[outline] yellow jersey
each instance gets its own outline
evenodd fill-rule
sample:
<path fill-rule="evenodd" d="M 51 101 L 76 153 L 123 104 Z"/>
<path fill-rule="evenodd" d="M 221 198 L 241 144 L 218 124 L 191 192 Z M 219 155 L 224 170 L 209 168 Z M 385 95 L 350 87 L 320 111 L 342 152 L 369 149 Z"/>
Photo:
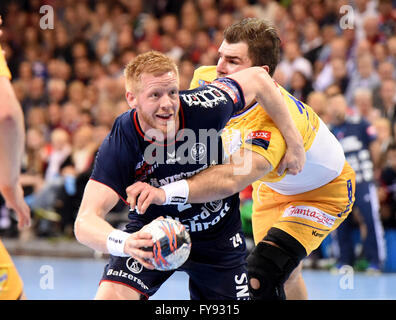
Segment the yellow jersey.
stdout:
<path fill-rule="evenodd" d="M 8 78 L 9 79 L 11 79 L 11 73 L 8 67 L 1 47 L 0 45 L 0 76 L 4 76 Z"/>
<path fill-rule="evenodd" d="M 279 130 L 264 109 L 257 103 L 246 108 L 240 113 L 233 116 L 229 121 L 222 135 L 225 152 L 231 154 L 239 148 L 247 148 L 265 157 L 272 167 L 271 171 L 253 184 L 253 189 L 257 188 L 257 184 L 265 183 L 269 188 L 283 195 L 293 195 L 313 190 L 328 183 L 340 175 L 346 162 L 343 150 L 340 144 L 324 123 L 310 107 L 297 99 L 275 82 L 281 93 L 297 128 L 302 135 L 306 154 L 306 162 L 302 171 L 296 175 L 286 175 L 278 176 L 276 169 L 286 150 L 286 144 Z M 207 66 L 196 69 L 190 88 L 192 88 L 209 83 L 216 78 L 216 66 Z"/>

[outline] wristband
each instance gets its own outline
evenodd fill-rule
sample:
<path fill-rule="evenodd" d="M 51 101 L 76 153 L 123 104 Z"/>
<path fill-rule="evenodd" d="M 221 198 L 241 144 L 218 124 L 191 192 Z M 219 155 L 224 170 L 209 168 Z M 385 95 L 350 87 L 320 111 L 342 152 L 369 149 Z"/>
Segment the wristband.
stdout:
<path fill-rule="evenodd" d="M 160 187 L 160 188 L 164 190 L 166 195 L 166 199 L 163 205 L 171 205 L 184 204 L 187 202 L 189 193 L 189 186 L 187 180 L 184 179 L 179 181 L 168 184 Z"/>
<path fill-rule="evenodd" d="M 107 240 L 107 247 L 108 251 L 111 255 L 123 257 L 130 256 L 124 253 L 124 248 L 126 240 L 130 235 L 129 233 L 121 231 L 122 230 L 114 230 L 108 235 Z"/>

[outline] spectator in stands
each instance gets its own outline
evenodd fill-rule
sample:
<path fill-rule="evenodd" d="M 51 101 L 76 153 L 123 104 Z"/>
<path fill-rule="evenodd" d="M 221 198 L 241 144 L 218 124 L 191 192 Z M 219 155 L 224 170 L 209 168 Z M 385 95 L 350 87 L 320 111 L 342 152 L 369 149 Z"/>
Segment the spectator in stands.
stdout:
<path fill-rule="evenodd" d="M 366 30 L 368 28 L 367 23 L 365 24 L 366 19 L 376 17 L 377 15 L 377 10 L 376 10 L 374 1 L 362 0 L 358 0 L 360 1 L 355 1 L 354 16 L 354 24 L 357 30 L 359 41 L 367 37 Z"/>
<path fill-rule="evenodd" d="M 290 84 L 290 93 L 294 96 L 299 100 L 306 102 L 306 100 L 310 92 L 313 91 L 312 85 L 310 80 L 305 76 L 303 72 L 299 71 L 295 71 L 292 75 L 291 77 Z"/>
<path fill-rule="evenodd" d="M 379 0 L 378 2 L 379 20 L 379 28 L 383 34 L 387 37 L 390 37 L 395 34 L 396 30 L 396 9 L 393 7 L 392 0 Z"/>
<path fill-rule="evenodd" d="M 299 46 L 297 42 L 292 41 L 285 44 L 284 55 L 277 68 L 279 68 L 284 74 L 286 78 L 286 83 L 290 85 L 291 80 L 292 76 L 295 71 L 299 71 L 307 78 L 305 79 L 311 80 L 313 72 L 311 63 L 301 55 Z"/>
<path fill-rule="evenodd" d="M 327 101 L 327 97 L 325 93 L 318 91 L 313 91 L 308 95 L 307 100 L 307 104 L 313 108 L 313 109 L 323 121 L 327 124 L 330 122 L 330 116 Z"/>
<path fill-rule="evenodd" d="M 380 117 L 380 113 L 378 109 L 374 108 L 373 101 L 373 95 L 372 91 L 366 88 L 357 88 L 354 94 L 354 101 L 353 107 L 355 112 L 364 118 L 372 124 Z"/>
<path fill-rule="evenodd" d="M 341 143 L 345 153 L 346 159 L 355 171 L 356 175 L 356 187 L 354 211 L 358 208 L 366 231 L 365 237 L 361 233 L 364 255 L 369 263 L 367 271 L 371 273 L 377 273 L 381 271 L 385 258 L 385 248 L 383 230 L 379 215 L 379 202 L 374 177 L 373 155 L 378 152 L 377 144 L 374 143 L 376 139 L 375 128 L 369 123 L 358 115 L 351 116 L 347 116 L 347 112 L 348 106 L 345 98 L 340 94 L 333 97 L 329 98 L 328 102 L 331 113 L 331 128 L 333 133 Z M 336 231 L 338 245 L 340 254 L 338 258 L 337 267 L 339 268 L 345 265 L 355 266 L 355 254 L 352 236 L 353 224 L 353 217 L 351 214 Z"/>
<path fill-rule="evenodd" d="M 45 179 L 43 179 L 46 166 L 46 161 L 49 155 L 50 150 L 49 146 L 46 142 L 44 134 L 42 131 L 36 128 L 32 127 L 27 130 L 26 137 L 26 148 L 25 159 L 23 165 L 23 172 L 21 175 L 21 183 L 24 189 L 26 197 L 27 195 L 37 193 L 42 187 Z"/>
<path fill-rule="evenodd" d="M 44 180 L 41 189 L 31 195 L 28 203 L 37 217 L 43 218 L 38 226 L 37 235 L 44 236 L 52 235 L 53 232 L 50 221 L 56 221 L 60 218 L 54 212 L 54 207 L 57 199 L 57 195 L 64 182 L 61 174 L 62 168 L 71 163 L 71 153 L 72 149 L 69 134 L 63 129 L 58 128 L 53 131 L 51 135 L 51 150 L 48 156 L 46 168 L 44 175 Z"/>
<path fill-rule="evenodd" d="M 313 66 L 318 58 L 321 51 L 323 47 L 323 39 L 322 39 L 318 23 L 314 20 L 309 20 L 305 25 L 304 23 L 303 34 L 304 36 L 303 41 L 301 44 L 301 51 L 305 58 L 309 60 L 312 66 Z"/>
<path fill-rule="evenodd" d="M 396 119 L 396 109 L 395 104 L 396 104 L 395 100 L 396 94 L 396 81 L 392 79 L 388 80 L 385 80 L 381 83 L 380 88 L 380 104 L 377 106 L 380 110 L 382 116 L 388 119 L 391 123 L 395 123 Z"/>
<path fill-rule="evenodd" d="M 384 42 L 380 42 L 382 43 L 377 43 L 373 46 L 371 51 L 372 51 L 374 58 L 375 62 L 375 66 L 377 69 L 379 74 L 378 65 L 382 63 L 387 62 L 388 58 L 388 53 L 386 45 Z"/>
<path fill-rule="evenodd" d="M 66 96 L 67 90 L 67 86 L 65 81 L 61 79 L 57 78 L 53 78 L 55 79 L 49 79 L 48 82 L 48 103 L 62 104 L 66 102 L 67 98 Z"/>
<path fill-rule="evenodd" d="M 388 38 L 387 42 L 387 46 L 389 54 L 390 61 L 390 63 L 391 61 L 396 69 L 396 36 L 394 35 L 389 38 Z"/>
<path fill-rule="evenodd" d="M 393 64 L 387 60 L 378 64 L 377 69 L 378 71 L 378 75 L 380 79 L 380 83 L 374 88 L 373 93 L 373 103 L 375 107 L 380 108 L 382 103 L 380 95 L 381 87 L 382 83 L 388 80 L 392 80 L 395 79 L 396 74 L 395 72 L 395 68 Z"/>
<path fill-rule="evenodd" d="M 356 72 L 352 73 L 348 86 L 345 93 L 345 96 L 349 104 L 353 104 L 353 96 L 355 91 L 359 88 L 366 88 L 372 91 L 375 88 L 379 85 L 380 80 L 378 75 L 374 68 L 374 63 L 372 55 L 368 53 L 357 57 L 357 68 Z"/>
<path fill-rule="evenodd" d="M 26 97 L 24 101 L 22 101 L 22 104 L 24 112 L 28 112 L 30 108 L 34 107 L 32 106 L 39 107 L 44 107 L 48 106 L 48 96 L 45 89 L 45 83 L 43 78 L 35 77 L 30 81 Z"/>
<path fill-rule="evenodd" d="M 381 205 L 381 214 L 384 224 L 384 228 L 396 228 L 396 144 L 393 144 L 388 147 L 387 154 L 387 162 L 385 168 L 382 170 L 380 178 L 379 196 Z"/>
<path fill-rule="evenodd" d="M 383 42 L 386 39 L 380 29 L 379 20 L 379 19 L 378 15 L 371 15 L 366 17 L 365 16 L 363 23 L 363 27 L 365 35 L 365 39 L 369 42 L 371 46 L 374 46 L 375 44 Z"/>
<path fill-rule="evenodd" d="M 379 181 L 380 176 L 381 172 L 387 164 L 387 156 L 389 147 L 393 144 L 394 140 L 392 133 L 392 125 L 389 120 L 385 118 L 380 117 L 373 122 L 372 122 L 376 130 L 377 134 L 378 152 L 375 154 L 373 154 L 374 162 L 376 164 L 374 168 L 375 172 L 376 181 Z"/>
<path fill-rule="evenodd" d="M 314 89 L 320 91 L 324 91 L 329 85 L 333 84 L 334 80 L 333 71 L 333 65 L 332 61 L 338 59 L 344 62 L 348 75 L 352 69 L 351 63 L 347 59 L 347 44 L 346 40 L 342 37 L 335 37 L 329 41 L 324 46 L 320 53 L 319 57 L 315 64 L 315 72 L 317 75 L 313 83 Z M 328 29 L 331 33 L 333 29 L 329 28 Z"/>

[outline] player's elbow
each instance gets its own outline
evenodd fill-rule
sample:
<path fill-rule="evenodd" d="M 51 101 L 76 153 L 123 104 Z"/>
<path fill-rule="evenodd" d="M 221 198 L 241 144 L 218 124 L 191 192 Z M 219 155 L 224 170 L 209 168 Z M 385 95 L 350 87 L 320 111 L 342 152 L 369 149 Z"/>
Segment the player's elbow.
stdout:
<path fill-rule="evenodd" d="M 16 127 L 17 125 L 17 114 L 12 110 L 4 110 L 0 111 L 0 126 L 8 128 Z"/>
<path fill-rule="evenodd" d="M 77 240 L 78 241 L 83 244 L 85 243 L 85 237 L 84 226 L 85 224 L 84 219 L 79 216 L 78 215 L 74 223 L 74 234 Z"/>
<path fill-rule="evenodd" d="M 74 233 L 75 237 L 77 240 L 77 241 L 81 242 L 81 224 L 78 218 L 77 218 L 74 223 Z"/>
<path fill-rule="evenodd" d="M 15 98 L 15 96 L 5 96 L 1 95 L 5 102 L 3 104 L 2 108 L 0 108 L 0 125 L 12 126 L 17 127 L 18 123 L 22 121 L 23 117 L 23 113 L 18 101 Z"/>

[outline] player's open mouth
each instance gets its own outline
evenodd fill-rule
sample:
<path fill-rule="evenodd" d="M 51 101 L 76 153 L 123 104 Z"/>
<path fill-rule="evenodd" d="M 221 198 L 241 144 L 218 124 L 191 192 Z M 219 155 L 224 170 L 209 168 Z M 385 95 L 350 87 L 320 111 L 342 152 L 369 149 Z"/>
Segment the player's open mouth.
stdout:
<path fill-rule="evenodd" d="M 171 119 L 173 115 L 171 114 L 164 114 L 160 115 L 157 115 L 155 116 L 163 120 L 169 120 Z"/>

